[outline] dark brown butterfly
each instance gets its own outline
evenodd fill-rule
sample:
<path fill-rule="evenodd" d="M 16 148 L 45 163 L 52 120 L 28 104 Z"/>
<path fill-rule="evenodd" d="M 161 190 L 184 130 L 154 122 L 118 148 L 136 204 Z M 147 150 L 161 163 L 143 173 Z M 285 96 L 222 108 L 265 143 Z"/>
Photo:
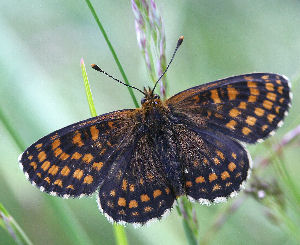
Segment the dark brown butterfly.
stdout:
<path fill-rule="evenodd" d="M 248 143 L 256 143 L 266 138 L 282 125 L 282 120 L 287 113 L 291 102 L 291 94 L 288 79 L 281 75 L 266 73 L 254 73 L 231 77 L 191 88 L 177 94 L 163 102 L 154 92 L 154 89 L 141 91 L 144 95 L 141 108 L 116 111 L 76 123 L 56 131 L 42 138 L 28 148 L 19 158 L 20 165 L 28 179 L 42 191 L 65 198 L 89 195 L 98 190 L 98 207 L 109 220 L 121 223 L 129 223 L 144 224 L 152 219 L 160 218 L 173 206 L 175 199 L 182 195 L 187 195 L 190 199 L 206 204 L 222 202 L 239 192 L 249 176 L 251 165 L 251 157 L 241 142 Z"/>

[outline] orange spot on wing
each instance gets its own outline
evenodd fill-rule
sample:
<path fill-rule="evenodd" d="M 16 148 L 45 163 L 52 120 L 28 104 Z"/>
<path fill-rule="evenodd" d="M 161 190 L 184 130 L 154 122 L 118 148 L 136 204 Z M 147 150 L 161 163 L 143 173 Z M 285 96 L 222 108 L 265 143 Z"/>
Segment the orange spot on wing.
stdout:
<path fill-rule="evenodd" d="M 85 154 L 82 159 L 85 163 L 89 164 L 94 158 L 92 154 L 88 153 L 89 154 Z"/>
<path fill-rule="evenodd" d="M 255 125 L 257 119 L 255 117 L 251 116 L 247 116 L 246 123 L 251 126 Z"/>
<path fill-rule="evenodd" d="M 65 188 L 74 190 L 74 186 L 73 185 L 69 185 Z"/>
<path fill-rule="evenodd" d="M 69 158 L 70 156 L 70 155 L 64 152 L 60 155 L 60 157 L 59 158 L 64 161 L 65 160 Z"/>
<path fill-rule="evenodd" d="M 50 162 L 49 161 L 45 161 L 42 165 L 41 167 L 45 172 L 50 166 Z"/>
<path fill-rule="evenodd" d="M 129 208 L 134 208 L 138 207 L 138 204 L 136 200 L 131 200 L 129 203 Z"/>
<path fill-rule="evenodd" d="M 266 96 L 269 100 L 276 101 L 276 94 L 274 93 L 269 92 L 269 94 L 268 92 Z"/>
<path fill-rule="evenodd" d="M 166 189 L 165 187 L 165 191 L 168 195 L 170 193 L 170 189 L 167 187 Z"/>
<path fill-rule="evenodd" d="M 263 132 L 270 126 L 267 125 L 263 125 L 261 128 Z"/>
<path fill-rule="evenodd" d="M 234 120 L 230 120 L 226 125 L 227 128 L 234 130 L 236 125 L 237 125 L 237 122 Z"/>
<path fill-rule="evenodd" d="M 114 123 L 115 122 L 110 121 L 107 123 L 108 125 L 111 129 L 115 128 Z"/>
<path fill-rule="evenodd" d="M 103 162 L 94 162 L 92 166 L 92 168 L 98 170 L 96 171 L 100 171 L 103 166 Z"/>
<path fill-rule="evenodd" d="M 83 155 L 77 152 L 75 152 L 74 154 L 73 152 L 71 159 L 73 159 L 77 160 L 81 158 L 82 156 Z"/>
<path fill-rule="evenodd" d="M 69 167 L 65 166 L 64 166 L 60 173 L 60 174 L 64 176 L 68 176 L 70 172 L 70 171 Z"/>
<path fill-rule="evenodd" d="M 126 202 L 125 198 L 120 197 L 118 200 L 118 205 L 121 206 L 125 207 L 126 206 Z"/>
<path fill-rule="evenodd" d="M 223 160 L 225 159 L 224 155 L 221 151 L 217 150 L 216 152 L 219 157 Z"/>
<path fill-rule="evenodd" d="M 229 173 L 227 171 L 223 171 L 225 172 L 222 172 L 221 177 L 222 180 L 224 180 L 230 177 Z"/>
<path fill-rule="evenodd" d="M 146 202 L 150 201 L 150 199 L 148 195 L 146 194 L 142 194 L 140 197 L 140 198 L 142 202 Z"/>
<path fill-rule="evenodd" d="M 39 162 L 43 162 L 47 157 L 46 153 L 43 151 L 42 151 L 38 154 L 38 158 Z"/>
<path fill-rule="evenodd" d="M 224 185 L 227 187 L 231 186 L 232 184 L 232 182 L 228 182 Z"/>
<path fill-rule="evenodd" d="M 274 85 L 271 83 L 266 83 L 265 85 L 266 89 L 270 91 L 274 91 Z"/>
<path fill-rule="evenodd" d="M 257 86 L 256 82 L 250 81 L 248 81 L 247 84 L 247 85 L 249 88 L 253 88 L 257 87 Z M 247 80 L 253 80 L 253 78 L 251 79 L 245 79 Z"/>
<path fill-rule="evenodd" d="M 241 114 L 242 113 L 238 110 L 234 108 L 230 110 L 229 115 L 234 118 Z"/>
<path fill-rule="evenodd" d="M 37 173 L 36 175 L 41 178 L 41 173 Z"/>
<path fill-rule="evenodd" d="M 232 155 L 232 156 L 235 160 L 237 157 L 236 153 L 233 152 Z"/>
<path fill-rule="evenodd" d="M 209 182 L 211 182 L 217 179 L 218 178 L 216 174 L 215 173 L 211 173 L 209 176 Z"/>
<path fill-rule="evenodd" d="M 41 148 L 43 144 L 41 143 L 39 145 L 38 143 L 35 147 L 37 148 L 35 149 L 40 149 Z"/>
<path fill-rule="evenodd" d="M 267 117 L 268 120 L 271 124 L 273 121 L 275 117 L 276 119 L 276 115 L 272 114 L 268 114 Z"/>
<path fill-rule="evenodd" d="M 263 103 L 263 107 L 269 110 L 271 110 L 273 105 L 273 103 L 272 102 L 268 100 L 264 100 Z"/>
<path fill-rule="evenodd" d="M 91 175 L 87 175 L 86 177 L 85 175 L 84 182 L 82 183 L 87 184 L 91 184 L 93 181 L 93 177 Z"/>
<path fill-rule="evenodd" d="M 192 186 L 192 182 L 190 181 L 186 181 L 186 184 L 184 184 L 188 187 L 191 187 Z"/>
<path fill-rule="evenodd" d="M 221 164 L 220 163 L 220 160 L 217 158 L 213 158 L 214 163 L 217 165 Z"/>
<path fill-rule="evenodd" d="M 220 190 L 221 188 L 221 186 L 217 184 L 216 183 L 213 187 L 213 190 L 212 191 Z"/>
<path fill-rule="evenodd" d="M 229 100 L 235 100 L 236 98 L 236 97 L 239 93 L 235 88 L 230 85 L 228 85 L 227 88 L 228 96 Z"/>
<path fill-rule="evenodd" d="M 73 144 L 74 144 L 80 147 L 84 145 L 84 143 L 82 141 L 81 137 L 81 133 L 78 131 L 76 131 L 74 136 L 72 140 Z"/>
<path fill-rule="evenodd" d="M 32 162 L 31 161 L 30 166 L 32 166 L 35 171 L 37 167 L 37 166 L 36 162 Z"/>
<path fill-rule="evenodd" d="M 250 88 L 250 95 L 254 96 L 258 96 L 259 94 L 259 90 L 256 88 Z"/>
<path fill-rule="evenodd" d="M 268 80 L 269 79 L 269 75 L 263 75 L 261 78 L 264 80 Z"/>
<path fill-rule="evenodd" d="M 228 166 L 228 169 L 232 172 L 235 170 L 236 166 L 236 164 L 232 162 L 230 162 Z"/>
<path fill-rule="evenodd" d="M 246 109 L 247 107 L 247 103 L 245 102 L 240 102 L 239 106 L 237 106 L 241 109 Z"/>
<path fill-rule="evenodd" d="M 216 89 L 212 89 L 214 90 L 210 90 L 211 95 L 211 99 L 215 102 L 213 103 L 221 103 L 221 101 L 219 97 L 218 92 Z"/>
<path fill-rule="evenodd" d="M 110 196 L 113 196 L 113 198 L 116 194 L 115 190 L 111 190 L 110 192 Z"/>
<path fill-rule="evenodd" d="M 130 184 L 129 186 L 129 190 L 132 192 L 134 192 L 135 188 L 133 184 Z"/>
<path fill-rule="evenodd" d="M 49 185 L 50 183 L 51 182 L 49 177 L 45 177 L 44 179 Z"/>
<path fill-rule="evenodd" d="M 204 183 L 205 182 L 205 178 L 202 176 L 200 176 L 196 178 L 195 182 L 198 183 Z"/>
<path fill-rule="evenodd" d="M 58 147 L 59 147 L 61 143 L 60 139 L 55 139 L 52 143 L 52 150 L 54 150 Z"/>
<path fill-rule="evenodd" d="M 83 170 L 79 169 L 76 169 L 73 174 L 73 177 L 78 179 L 79 180 L 82 178 L 83 174 Z"/>
<path fill-rule="evenodd" d="M 32 160 L 33 156 L 31 155 L 27 157 L 29 158 L 27 159 Z"/>
<path fill-rule="evenodd" d="M 63 187 L 62 180 L 60 179 L 58 179 L 54 181 L 54 184 L 59 186 L 62 187 Z"/>
<path fill-rule="evenodd" d="M 244 135 L 248 135 L 253 131 L 247 127 L 243 127 L 242 132 Z"/>
<path fill-rule="evenodd" d="M 56 175 L 59 169 L 59 167 L 55 165 L 52 165 L 50 169 L 49 168 L 48 173 L 52 175 Z"/>
<path fill-rule="evenodd" d="M 277 89 L 278 93 L 283 94 L 283 89 L 284 87 L 283 86 L 279 86 Z"/>
<path fill-rule="evenodd" d="M 257 109 L 256 107 L 254 112 L 257 116 L 261 116 L 260 117 L 264 115 L 265 110 L 261 108 L 257 107 Z"/>
<path fill-rule="evenodd" d="M 90 129 L 91 134 L 92 138 L 94 141 L 98 140 L 99 135 L 99 131 L 96 126 L 91 126 Z"/>
<path fill-rule="evenodd" d="M 244 76 L 244 79 L 248 81 L 254 80 L 253 79 L 253 77 L 251 76 Z M 257 85 L 253 82 L 250 83 L 252 83 L 256 86 Z M 248 85 L 249 87 L 249 82 Z"/>
<path fill-rule="evenodd" d="M 125 179 L 123 179 L 122 184 L 122 190 L 125 191 L 127 190 L 127 180 Z"/>
<path fill-rule="evenodd" d="M 54 155 L 57 157 L 63 152 L 61 148 L 56 148 L 54 151 Z"/>
<path fill-rule="evenodd" d="M 248 99 L 248 102 L 252 103 L 256 102 L 257 97 L 252 95 L 250 95 Z"/>
<path fill-rule="evenodd" d="M 145 212 L 150 212 L 154 209 L 152 207 L 148 206 L 147 205 L 144 209 Z"/>
<path fill-rule="evenodd" d="M 161 195 L 162 194 L 161 190 L 158 189 L 153 192 L 153 197 L 155 198 Z"/>

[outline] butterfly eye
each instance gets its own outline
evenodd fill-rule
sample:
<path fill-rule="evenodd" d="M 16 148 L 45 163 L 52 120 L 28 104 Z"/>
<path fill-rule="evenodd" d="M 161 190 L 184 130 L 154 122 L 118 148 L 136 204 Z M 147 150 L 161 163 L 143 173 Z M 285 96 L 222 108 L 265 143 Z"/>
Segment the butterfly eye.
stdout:
<path fill-rule="evenodd" d="M 153 98 L 155 99 L 159 99 L 161 97 L 159 95 L 155 94 Z"/>
<path fill-rule="evenodd" d="M 146 98 L 142 98 L 141 100 L 141 104 L 144 104 L 146 102 Z"/>

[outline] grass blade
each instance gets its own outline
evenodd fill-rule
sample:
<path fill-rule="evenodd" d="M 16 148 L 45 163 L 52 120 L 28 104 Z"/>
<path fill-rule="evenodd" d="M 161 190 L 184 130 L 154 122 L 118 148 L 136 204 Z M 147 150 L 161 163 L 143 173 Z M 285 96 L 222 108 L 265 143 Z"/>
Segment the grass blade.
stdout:
<path fill-rule="evenodd" d="M 17 244 L 22 245 L 32 245 L 32 243 L 26 234 L 18 224 L 15 220 L 4 207 L 2 203 L 0 203 L 0 226 L 6 230 L 12 237 L 16 242 Z"/>
<path fill-rule="evenodd" d="M 92 117 L 93 117 L 97 116 L 96 111 L 93 100 L 91 90 L 90 88 L 88 79 L 83 59 L 81 59 L 81 66 L 82 74 L 84 82 L 85 89 L 88 102 L 90 110 Z M 114 229 L 114 232 L 116 240 L 118 245 L 127 245 L 127 240 L 125 231 L 123 226 L 122 226 L 115 224 L 113 225 Z"/>
<path fill-rule="evenodd" d="M 130 84 L 125 73 L 121 64 L 118 58 L 110 41 L 94 9 L 90 1 L 89 0 L 85 0 L 96 22 L 107 44 L 118 67 L 121 74 L 123 78 L 125 83 L 128 85 L 130 85 Z M 137 109 L 139 106 L 136 98 L 131 87 L 127 87 L 130 94 L 132 98 L 134 104 Z"/>

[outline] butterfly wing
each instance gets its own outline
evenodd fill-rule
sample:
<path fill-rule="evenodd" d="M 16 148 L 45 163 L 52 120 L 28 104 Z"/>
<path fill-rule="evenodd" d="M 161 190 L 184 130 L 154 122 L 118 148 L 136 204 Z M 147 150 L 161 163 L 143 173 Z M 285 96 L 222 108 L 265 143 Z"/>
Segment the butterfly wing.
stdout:
<path fill-rule="evenodd" d="M 19 158 L 20 165 L 28 179 L 41 190 L 51 194 L 66 197 L 70 196 L 74 197 L 93 193 L 103 180 L 112 167 L 114 161 L 119 154 L 122 147 L 132 144 L 132 139 L 135 123 L 132 118 L 136 111 L 134 110 L 123 110 L 106 114 L 76 123 L 56 131 L 42 138 L 28 148 Z"/>
<path fill-rule="evenodd" d="M 152 139 L 146 134 L 142 134 L 135 139 L 135 144 L 123 149 L 125 153 L 121 158 L 116 159 L 118 165 L 123 166 L 122 169 L 116 169 L 108 175 L 105 181 L 100 187 L 98 195 L 98 202 L 99 208 L 106 216 L 110 221 L 114 221 L 120 223 L 134 223 L 138 225 L 144 224 L 152 219 L 160 219 L 173 205 L 175 198 L 170 185 L 166 179 L 164 174 L 162 165 L 159 158 L 156 153 L 154 144 L 151 143 Z"/>
<path fill-rule="evenodd" d="M 292 98 L 288 79 L 282 76 L 276 74 L 262 73 L 255 73 L 231 77 L 195 87 L 176 94 L 165 102 L 175 116 L 187 123 L 192 123 L 201 128 L 210 128 L 221 132 L 243 142 L 250 143 L 254 143 L 271 135 L 274 130 L 282 125 L 282 121 L 289 109 Z"/>
<path fill-rule="evenodd" d="M 205 204 L 209 204 L 215 202 L 225 201 L 230 196 L 232 196 L 240 190 L 250 173 L 251 158 L 246 149 L 240 143 L 217 131 L 207 130 L 202 130 L 197 127 L 177 124 L 172 127 L 175 134 L 179 145 L 178 154 L 184 167 L 183 172 L 183 179 L 186 195 L 192 199 Z"/>

